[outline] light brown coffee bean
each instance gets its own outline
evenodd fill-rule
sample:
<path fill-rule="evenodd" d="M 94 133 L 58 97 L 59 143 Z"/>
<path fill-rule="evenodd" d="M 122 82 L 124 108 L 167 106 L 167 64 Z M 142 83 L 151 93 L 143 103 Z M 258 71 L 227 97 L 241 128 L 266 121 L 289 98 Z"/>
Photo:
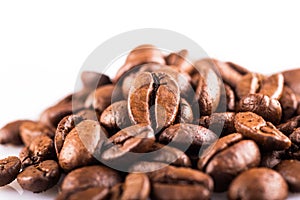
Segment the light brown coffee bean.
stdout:
<path fill-rule="evenodd" d="M 0 144 L 8 144 L 19 145 L 23 144 L 23 142 L 20 136 L 20 126 L 25 122 L 33 122 L 30 120 L 16 120 L 18 121 L 14 121 L 7 124 L 0 129 Z"/>
<path fill-rule="evenodd" d="M 245 96 L 250 94 L 254 94 L 258 91 L 262 81 L 264 79 L 263 75 L 256 73 L 249 73 L 245 75 L 241 77 L 241 78 L 236 86 L 235 91 L 237 95 L 238 98 L 240 99 Z"/>
<path fill-rule="evenodd" d="M 299 173 L 300 167 L 300 161 L 296 160 L 284 160 L 278 164 L 275 168 L 276 171 L 280 173 L 287 183 L 291 192 L 300 192 L 300 177 Z"/>
<path fill-rule="evenodd" d="M 18 157 L 11 156 L 0 160 L 0 187 L 6 185 L 10 183 L 16 178 L 19 173 L 21 166 L 21 162 Z"/>

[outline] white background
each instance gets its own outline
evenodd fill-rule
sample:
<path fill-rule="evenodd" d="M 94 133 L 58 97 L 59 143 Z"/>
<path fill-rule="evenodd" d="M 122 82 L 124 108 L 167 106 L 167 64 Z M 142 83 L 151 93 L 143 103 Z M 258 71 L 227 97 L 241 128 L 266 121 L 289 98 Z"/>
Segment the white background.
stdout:
<path fill-rule="evenodd" d="M 169 29 L 183 34 L 195 41 L 206 51 L 209 56 L 223 60 L 233 61 L 252 70 L 265 73 L 275 72 L 286 69 L 300 67 L 300 58 L 299 54 L 300 42 L 300 13 L 297 1 L 285 1 L 281 3 L 277 1 L 204 1 L 174 1 L 160 0 L 142 1 L 138 0 L 122 1 L 106 1 L 102 3 L 98 1 L 34 1 L 30 0 L 22 1 L 0 1 L 0 90 L 1 94 L 0 107 L 0 126 L 14 119 L 27 118 L 35 119 L 44 108 L 52 104 L 59 98 L 73 90 L 78 71 L 89 54 L 100 44 L 111 37 L 124 32 L 139 28 L 160 28 Z M 53 198 L 48 193 L 32 197 L 27 192 L 22 196 L 6 187 L 0 190 L 0 199 L 7 195 L 15 199 Z M 3 153 L 8 151 L 17 155 L 16 149 L 9 147 L 0 147 L 0 158 L 6 157 Z"/>

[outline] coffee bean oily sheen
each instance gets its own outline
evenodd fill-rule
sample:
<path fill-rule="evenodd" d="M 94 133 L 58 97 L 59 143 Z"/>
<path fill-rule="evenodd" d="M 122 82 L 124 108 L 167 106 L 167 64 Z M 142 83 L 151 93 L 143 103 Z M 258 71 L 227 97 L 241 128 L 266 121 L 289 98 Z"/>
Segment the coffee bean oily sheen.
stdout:
<path fill-rule="evenodd" d="M 151 124 L 153 128 L 157 130 L 170 125 L 173 123 L 177 115 L 180 98 L 180 93 L 179 88 L 176 82 L 172 77 L 165 73 L 152 73 L 146 72 L 140 74 L 134 81 L 133 85 L 129 92 L 128 103 L 129 115 L 131 119 L 134 123 L 142 123 Z"/>

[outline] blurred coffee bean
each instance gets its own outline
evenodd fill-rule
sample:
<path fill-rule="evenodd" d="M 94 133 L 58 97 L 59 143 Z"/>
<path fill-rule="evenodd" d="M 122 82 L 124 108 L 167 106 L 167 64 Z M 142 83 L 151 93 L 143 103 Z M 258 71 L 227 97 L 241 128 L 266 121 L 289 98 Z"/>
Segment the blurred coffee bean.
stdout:
<path fill-rule="evenodd" d="M 19 173 L 21 166 L 21 162 L 18 157 L 13 156 L 9 156 L 9 157 L 0 160 L 0 187 L 6 185 L 10 183 L 16 178 Z"/>
<path fill-rule="evenodd" d="M 81 74 L 81 78 L 84 88 L 90 89 L 92 90 L 104 85 L 112 83 L 109 77 L 104 74 L 91 71 L 83 71 Z"/>
<path fill-rule="evenodd" d="M 179 68 L 181 72 L 191 73 L 191 72 L 193 69 L 193 67 L 191 63 L 188 59 L 188 51 L 185 49 L 182 50 L 176 53 L 170 53 L 166 58 L 166 63 L 167 65 L 171 65 L 175 66 Z"/>
<path fill-rule="evenodd" d="M 240 112 L 242 113 L 237 113 L 235 117 L 235 127 L 237 131 L 245 136 L 245 137 L 253 139 L 256 143 L 260 145 L 261 148 L 268 150 L 281 150 L 289 148 L 291 146 L 291 142 L 290 139 L 281 132 L 271 123 L 270 122 L 266 122 L 262 117 L 254 113 L 250 112 Z"/>
<path fill-rule="evenodd" d="M 283 160 L 286 156 L 286 154 L 284 150 L 280 150 L 282 151 L 274 151 L 262 152 L 262 156 L 260 166 L 261 167 L 273 168 L 274 167 Z"/>
<path fill-rule="evenodd" d="M 17 180 L 20 185 L 23 189 L 31 191 L 35 193 L 43 192 L 44 191 L 54 186 L 58 181 L 60 176 L 59 167 L 57 163 L 55 161 L 51 160 L 47 160 L 35 165 L 33 165 L 28 167 L 17 176 Z"/>
<path fill-rule="evenodd" d="M 184 98 L 180 98 L 179 106 L 178 111 L 178 113 L 175 120 L 175 123 L 193 123 L 194 114 L 191 106 Z"/>
<path fill-rule="evenodd" d="M 300 161 L 294 160 L 285 160 L 281 162 L 275 167 L 275 170 L 280 173 L 287 183 L 291 192 L 300 192 L 300 176 L 299 172 L 300 168 Z"/>
<path fill-rule="evenodd" d="M 39 136 L 44 135 L 42 136 L 47 136 L 51 138 L 54 138 L 54 131 L 40 122 L 36 122 L 30 121 L 32 122 L 24 122 L 20 127 L 20 135 L 24 144 L 27 146 L 29 146 L 34 139 Z"/>
<path fill-rule="evenodd" d="M 273 170 L 266 168 L 255 168 L 248 170 L 241 174 L 235 179 L 233 181 L 230 186 L 228 193 L 228 199 L 233 200 L 238 200 L 243 199 L 248 200 L 252 199 L 259 200 L 267 200 L 274 199 L 283 200 L 287 198 L 288 194 L 288 187 L 285 181 L 280 174 Z"/>
<path fill-rule="evenodd" d="M 292 117 L 297 109 L 297 104 L 298 104 L 295 93 L 287 86 L 284 86 L 283 91 L 283 93 L 280 99 L 279 100 L 280 103 L 282 108 L 282 121 L 286 121 Z"/>
<path fill-rule="evenodd" d="M 261 83 L 261 86 L 258 93 L 266 95 L 271 98 L 279 100 L 281 98 L 283 90 L 284 82 L 284 78 L 282 74 L 281 73 L 277 73 L 277 74 L 272 75 L 263 79 Z"/>
<path fill-rule="evenodd" d="M 91 120 L 98 121 L 99 119 L 98 113 L 93 110 L 89 109 L 84 109 L 76 113 L 75 114 L 81 117 L 85 120 Z"/>
<path fill-rule="evenodd" d="M 284 123 L 281 124 L 276 127 L 286 135 L 290 135 L 297 127 L 300 127 L 300 115 L 298 116 L 296 116 L 288 120 Z"/>
<path fill-rule="evenodd" d="M 20 136 L 20 126 L 25 122 L 33 122 L 30 120 L 16 120 L 18 121 L 14 121 L 7 124 L 0 129 L 0 144 L 8 144 L 19 145 L 23 144 L 23 142 Z"/>
<path fill-rule="evenodd" d="M 150 183 L 149 179 L 147 175 L 142 173 L 135 173 L 133 174 L 128 174 L 126 177 L 125 182 L 122 189 L 124 191 L 123 192 L 120 198 L 122 200 L 133 199 L 146 200 L 149 198 L 150 190 Z"/>
<path fill-rule="evenodd" d="M 241 77 L 237 85 L 236 86 L 235 91 L 237 95 L 238 98 L 240 99 L 245 96 L 250 94 L 254 94 L 258 91 L 262 81 L 264 79 L 263 75 L 256 73 L 249 73 Z"/>

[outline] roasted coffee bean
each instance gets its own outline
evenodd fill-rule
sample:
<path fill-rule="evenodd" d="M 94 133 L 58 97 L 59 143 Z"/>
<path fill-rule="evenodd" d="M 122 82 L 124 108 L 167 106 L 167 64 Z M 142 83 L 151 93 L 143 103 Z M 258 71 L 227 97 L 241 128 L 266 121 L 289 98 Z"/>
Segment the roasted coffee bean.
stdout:
<path fill-rule="evenodd" d="M 298 103 L 296 97 L 296 96 L 292 90 L 288 86 L 284 86 L 283 91 L 283 93 L 280 99 L 279 100 L 280 103 L 282 108 L 282 121 L 286 121 L 291 118 L 294 114 L 296 112 Z"/>
<path fill-rule="evenodd" d="M 80 111 L 75 114 L 81 117 L 85 120 L 91 120 L 98 121 L 99 117 L 99 114 L 93 110 L 89 109 L 84 109 Z"/>
<path fill-rule="evenodd" d="M 236 110 L 235 109 L 235 94 L 234 92 L 229 85 L 225 84 L 224 85 L 225 93 L 227 104 L 227 110 L 232 111 Z"/>
<path fill-rule="evenodd" d="M 166 64 L 168 65 L 172 65 L 178 67 L 182 73 L 183 72 L 190 73 L 193 69 L 193 67 L 190 61 L 186 58 L 188 57 L 188 52 L 185 48 L 177 53 L 170 53 L 166 58 Z"/>
<path fill-rule="evenodd" d="M 109 77 L 104 74 L 91 71 L 83 71 L 81 74 L 81 78 L 84 88 L 87 88 L 92 90 L 104 85 L 112 83 Z"/>
<path fill-rule="evenodd" d="M 6 185 L 10 183 L 16 178 L 19 173 L 21 166 L 21 162 L 18 157 L 11 156 L 0 160 L 0 187 Z"/>
<path fill-rule="evenodd" d="M 154 133 L 151 127 L 144 124 L 136 124 L 138 125 L 131 126 L 123 129 L 111 137 L 109 139 L 106 144 L 105 149 L 101 155 L 101 162 L 107 163 L 111 166 L 119 167 L 121 162 L 122 163 L 121 167 L 125 167 L 132 164 L 132 162 L 136 162 L 142 154 L 131 154 L 131 152 L 136 153 L 144 153 L 149 151 L 155 140 Z"/>
<path fill-rule="evenodd" d="M 56 199 L 57 200 L 80 200 L 84 199 L 91 200 L 100 200 L 109 199 L 109 188 L 105 187 L 92 187 L 85 190 L 79 191 L 72 194 L 65 193 L 61 193 Z"/>
<path fill-rule="evenodd" d="M 299 82 L 300 70 L 298 69 L 291 69 L 293 70 L 289 70 L 282 72 L 282 73 L 284 77 L 284 81 L 286 85 L 287 85 L 293 90 L 297 97 L 298 102 L 299 102 L 300 92 L 300 86 Z"/>
<path fill-rule="evenodd" d="M 282 74 L 281 73 L 277 73 L 277 74 L 272 75 L 262 80 L 261 86 L 259 90 L 259 93 L 262 94 L 269 96 L 271 98 L 277 99 L 278 100 L 281 98 L 283 90 L 284 82 L 284 78 Z"/>
<path fill-rule="evenodd" d="M 248 200 L 252 199 L 259 200 L 271 200 L 269 199 L 283 200 L 287 198 L 288 192 L 288 187 L 286 183 L 280 174 L 273 170 L 266 168 L 253 168 L 241 174 L 235 179 L 233 181 L 230 186 L 228 194 L 228 198 L 231 200 L 238 200 L 243 199 Z"/>
<path fill-rule="evenodd" d="M 39 122 L 35 122 L 31 121 L 33 122 L 24 122 L 20 127 L 20 135 L 22 139 L 22 140 L 26 146 L 29 146 L 33 140 L 37 137 L 41 135 L 48 136 L 51 138 L 53 138 L 55 133 L 54 132 L 54 131 L 50 129 L 50 128 Z"/>
<path fill-rule="evenodd" d="M 154 162 L 144 161 L 141 161 L 133 163 L 132 164 L 128 169 L 128 172 L 135 173 L 141 173 L 152 172 L 161 169 L 165 168 L 165 167 L 169 166 L 168 164 L 160 162 Z"/>
<path fill-rule="evenodd" d="M 43 192 L 44 191 L 54 186 L 58 181 L 60 176 L 59 167 L 57 163 L 55 161 L 51 160 L 47 160 L 35 165 L 33 165 L 28 167 L 17 176 L 17 180 L 20 185 L 23 189 L 31 191 L 35 193 Z"/>
<path fill-rule="evenodd" d="M 274 167 L 283 160 L 286 156 L 286 152 L 283 150 L 279 151 L 273 151 L 263 152 L 262 155 L 260 166 L 261 167 L 273 168 Z"/>
<path fill-rule="evenodd" d="M 121 182 L 121 178 L 119 174 L 114 170 L 106 167 L 104 166 L 96 165 L 94 166 L 90 166 L 84 167 L 74 170 L 68 174 L 66 176 L 63 181 L 61 185 L 61 192 L 68 194 L 70 194 L 91 188 L 96 187 L 104 187 L 109 188 Z"/>
<path fill-rule="evenodd" d="M 127 101 L 123 100 L 124 101 L 119 101 L 112 104 L 103 111 L 100 117 L 100 123 L 107 128 L 109 129 L 107 130 L 116 130 L 120 129 L 125 128 L 131 125 L 131 122 L 129 118 L 128 111 L 128 106 Z"/>
<path fill-rule="evenodd" d="M 168 144 L 184 151 L 190 146 L 191 149 L 194 149 L 199 150 L 201 147 L 209 145 L 214 142 L 217 138 L 216 134 L 204 127 L 192 124 L 176 124 L 169 127 L 163 131 L 159 137 L 159 141 L 165 144 Z"/>
<path fill-rule="evenodd" d="M 93 154 L 97 155 L 101 148 L 103 143 L 105 142 L 105 138 L 107 137 L 106 132 L 99 124 L 98 122 L 91 120 L 85 120 L 80 123 L 73 128 L 66 136 L 64 140 L 61 148 L 59 152 L 58 159 L 60 166 L 63 170 L 68 171 L 72 170 L 72 169 L 91 164 L 95 161 Z"/>
<path fill-rule="evenodd" d="M 161 162 L 169 164 L 169 163 L 178 166 L 182 166 L 189 167 L 191 166 L 191 162 L 188 156 L 182 151 L 176 148 L 158 143 L 154 143 L 151 147 L 148 153 L 143 156 L 142 160 L 154 162 Z"/>
<path fill-rule="evenodd" d="M 175 120 L 175 123 L 192 123 L 193 121 L 194 114 L 191 105 L 183 98 L 181 98 L 180 101 L 178 111 L 178 113 Z"/>
<path fill-rule="evenodd" d="M 142 123 L 151 124 L 154 129 L 158 130 L 164 127 L 166 127 L 173 123 L 177 114 L 180 99 L 180 95 L 179 88 L 176 82 L 172 77 L 165 73 L 154 73 L 144 72 L 137 76 L 129 92 L 128 103 L 129 116 L 133 123 L 137 124 Z"/>
<path fill-rule="evenodd" d="M 125 182 L 122 189 L 123 189 L 123 192 L 120 198 L 122 200 L 133 199 L 146 200 L 149 198 L 150 190 L 150 183 L 149 179 L 147 175 L 142 173 L 133 173 L 135 174 L 130 174 L 126 176 Z"/>
<path fill-rule="evenodd" d="M 300 127 L 300 115 L 298 116 L 296 116 L 288 120 L 284 123 L 281 124 L 276 127 L 286 135 L 290 135 L 297 127 Z"/>
<path fill-rule="evenodd" d="M 105 85 L 98 88 L 88 96 L 85 103 L 85 107 L 88 108 L 93 108 L 98 112 L 100 113 L 111 104 L 113 92 L 115 88 L 114 85 L 110 84 L 106 85 Z"/>
<path fill-rule="evenodd" d="M 16 120 L 18 121 L 11 122 L 7 124 L 0 129 L 0 144 L 8 144 L 19 145 L 23 144 L 22 140 L 20 136 L 20 130 L 19 130 L 21 125 L 25 122 L 33 122 L 29 120 Z"/>
<path fill-rule="evenodd" d="M 125 64 L 118 70 L 115 77 L 113 81 L 115 83 L 121 78 L 124 73 L 130 70 L 136 66 L 139 65 L 146 63 L 152 63 L 165 64 L 164 56 L 160 50 L 154 46 L 149 44 L 147 45 L 142 45 L 137 47 L 131 51 L 127 57 Z"/>
<path fill-rule="evenodd" d="M 24 147 L 24 148 L 21 152 L 19 157 L 22 162 L 22 168 L 24 168 L 30 165 L 36 164 L 41 162 L 45 160 L 49 160 L 57 158 L 56 157 L 55 150 L 53 140 L 47 136 L 45 135 L 40 135 L 34 139 L 28 147 Z"/>
<path fill-rule="evenodd" d="M 280 121 L 282 116 L 282 109 L 280 104 L 278 100 L 274 99 L 270 99 L 268 96 L 261 94 L 249 94 L 240 99 L 238 107 L 238 111 L 241 112 L 246 112 L 248 111 L 253 112 L 263 117 L 266 121 L 270 121 L 274 124 L 279 124 Z"/>
<path fill-rule="evenodd" d="M 296 128 L 292 133 L 292 134 L 289 135 L 290 140 L 295 144 L 300 145 L 300 127 Z"/>
<path fill-rule="evenodd" d="M 230 182 L 239 174 L 249 168 L 255 167 L 259 165 L 260 161 L 260 152 L 258 146 L 251 140 L 244 140 L 241 134 L 234 133 L 219 139 L 216 143 L 211 145 L 208 149 L 206 149 L 202 156 L 200 156 L 198 163 L 198 168 L 208 174 L 213 178 L 216 192 L 222 192 L 226 190 Z"/>
<path fill-rule="evenodd" d="M 221 133 L 221 136 L 228 135 L 228 134 L 236 132 L 235 125 L 234 127 L 235 113 L 233 112 L 224 112 L 222 113 L 213 113 L 212 115 L 208 116 L 202 116 L 198 121 L 199 125 L 200 125 L 211 130 L 215 133 Z"/>
<path fill-rule="evenodd" d="M 280 173 L 287 183 L 291 192 L 300 192 L 300 176 L 299 172 L 300 168 L 300 161 L 294 160 L 285 160 L 281 162 L 275 167 L 275 170 Z"/>
<path fill-rule="evenodd" d="M 291 142 L 290 139 L 277 129 L 272 123 L 268 122 L 267 122 L 260 116 L 254 113 L 250 112 L 244 112 L 240 113 L 237 113 L 235 117 L 235 127 L 237 131 L 245 136 L 245 137 L 253 139 L 256 143 L 260 145 L 261 148 L 268 150 L 281 150 L 289 148 L 291 146 Z"/>
<path fill-rule="evenodd" d="M 263 75 L 256 73 L 249 73 L 241 77 L 241 78 L 236 86 L 235 91 L 239 99 L 249 94 L 254 94 L 257 92 L 258 92 L 260 86 L 263 79 Z"/>
<path fill-rule="evenodd" d="M 195 74 L 198 78 L 196 85 L 195 96 L 195 100 L 198 101 L 199 105 L 200 113 L 202 115 L 209 115 L 213 113 L 217 108 L 219 104 L 221 95 L 220 79 L 219 78 L 215 72 L 213 68 L 214 66 L 209 62 L 205 62 L 205 64 L 203 64 L 203 60 L 199 60 L 201 61 L 198 61 L 194 64 L 199 74 Z"/>
<path fill-rule="evenodd" d="M 177 168 L 172 166 L 169 166 L 153 172 L 149 172 L 148 175 L 152 183 L 152 195 L 153 199 L 211 199 L 211 194 L 213 190 L 213 181 L 208 175 L 196 170 L 185 168 Z"/>

